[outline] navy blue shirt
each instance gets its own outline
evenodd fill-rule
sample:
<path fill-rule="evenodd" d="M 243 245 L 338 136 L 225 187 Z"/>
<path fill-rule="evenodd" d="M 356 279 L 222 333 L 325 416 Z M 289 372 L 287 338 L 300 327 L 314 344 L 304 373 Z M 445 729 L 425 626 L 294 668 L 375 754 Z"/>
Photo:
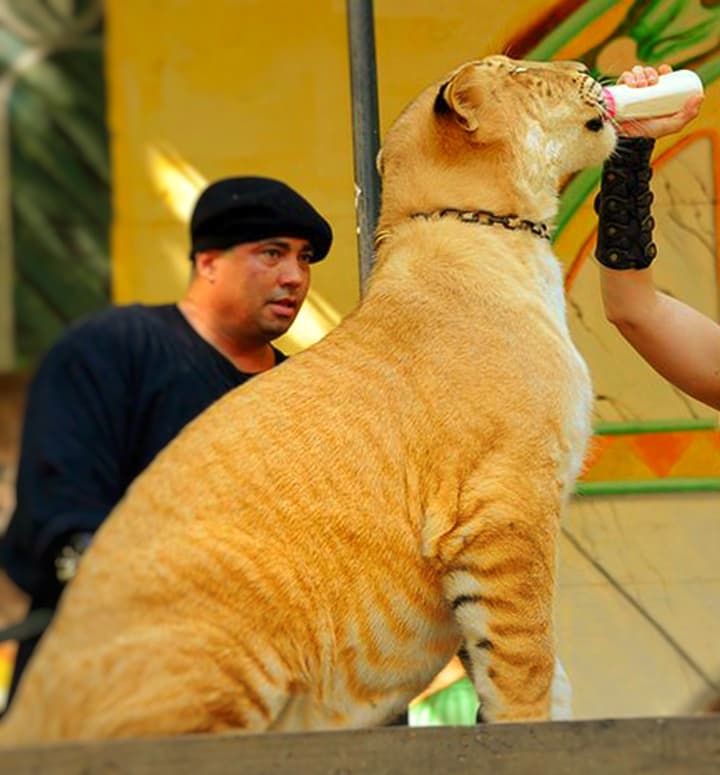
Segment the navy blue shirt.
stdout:
<path fill-rule="evenodd" d="M 58 585 L 54 577 L 53 552 L 63 537 L 72 532 L 95 531 L 136 477 L 181 429 L 213 402 L 254 375 L 240 372 L 231 362 L 195 332 L 175 305 L 149 306 L 115 307 L 72 326 L 46 355 L 29 389 L 17 482 L 17 504 L 5 535 L 0 542 L 0 563 L 17 585 L 34 596 L 45 596 Z M 275 350 L 276 364 L 286 358 L 280 351 Z"/>

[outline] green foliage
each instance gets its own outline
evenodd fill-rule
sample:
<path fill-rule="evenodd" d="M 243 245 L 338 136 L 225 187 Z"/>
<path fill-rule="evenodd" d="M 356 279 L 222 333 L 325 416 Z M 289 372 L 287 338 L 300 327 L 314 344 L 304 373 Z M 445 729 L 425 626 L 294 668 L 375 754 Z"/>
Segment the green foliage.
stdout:
<path fill-rule="evenodd" d="M 98 46 L 59 51 L 23 72 L 12 91 L 9 105 L 13 246 L 15 274 L 16 347 L 18 366 L 26 366 L 42 354 L 67 324 L 108 304 L 110 299 L 109 232 L 111 222 L 109 143 L 105 117 L 105 90 L 102 52 Z"/>

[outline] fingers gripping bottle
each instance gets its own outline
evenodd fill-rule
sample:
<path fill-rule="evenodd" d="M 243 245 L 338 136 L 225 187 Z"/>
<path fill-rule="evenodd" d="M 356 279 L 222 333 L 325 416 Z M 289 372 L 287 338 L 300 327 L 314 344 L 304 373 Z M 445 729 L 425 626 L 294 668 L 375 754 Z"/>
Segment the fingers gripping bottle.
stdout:
<path fill-rule="evenodd" d="M 703 94 L 703 85 L 697 74 L 689 70 L 679 70 L 659 76 L 658 83 L 645 87 L 631 87 L 625 84 L 619 84 L 603 88 L 603 93 L 610 117 L 619 122 L 669 115 L 680 111 L 689 97 Z"/>

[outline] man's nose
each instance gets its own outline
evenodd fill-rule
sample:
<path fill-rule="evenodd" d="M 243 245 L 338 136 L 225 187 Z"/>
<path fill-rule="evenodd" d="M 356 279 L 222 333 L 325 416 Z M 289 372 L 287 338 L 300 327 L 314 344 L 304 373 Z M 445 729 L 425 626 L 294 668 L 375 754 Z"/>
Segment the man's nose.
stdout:
<path fill-rule="evenodd" d="M 303 265 L 302 261 L 298 258 L 293 257 L 289 257 L 283 262 L 280 277 L 280 281 L 282 285 L 287 285 L 298 286 L 303 283 L 306 275 L 306 269 Z"/>

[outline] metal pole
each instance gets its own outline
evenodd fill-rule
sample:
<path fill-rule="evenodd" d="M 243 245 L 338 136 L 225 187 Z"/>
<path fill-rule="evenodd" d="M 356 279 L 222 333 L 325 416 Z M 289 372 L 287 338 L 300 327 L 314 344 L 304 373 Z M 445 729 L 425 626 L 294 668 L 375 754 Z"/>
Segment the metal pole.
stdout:
<path fill-rule="evenodd" d="M 380 180 L 374 163 L 379 149 L 379 130 L 375 44 L 372 0 L 346 0 L 350 60 L 356 211 L 359 259 L 360 288 L 363 293 L 374 262 L 374 233 L 379 215 L 380 195 Z"/>

